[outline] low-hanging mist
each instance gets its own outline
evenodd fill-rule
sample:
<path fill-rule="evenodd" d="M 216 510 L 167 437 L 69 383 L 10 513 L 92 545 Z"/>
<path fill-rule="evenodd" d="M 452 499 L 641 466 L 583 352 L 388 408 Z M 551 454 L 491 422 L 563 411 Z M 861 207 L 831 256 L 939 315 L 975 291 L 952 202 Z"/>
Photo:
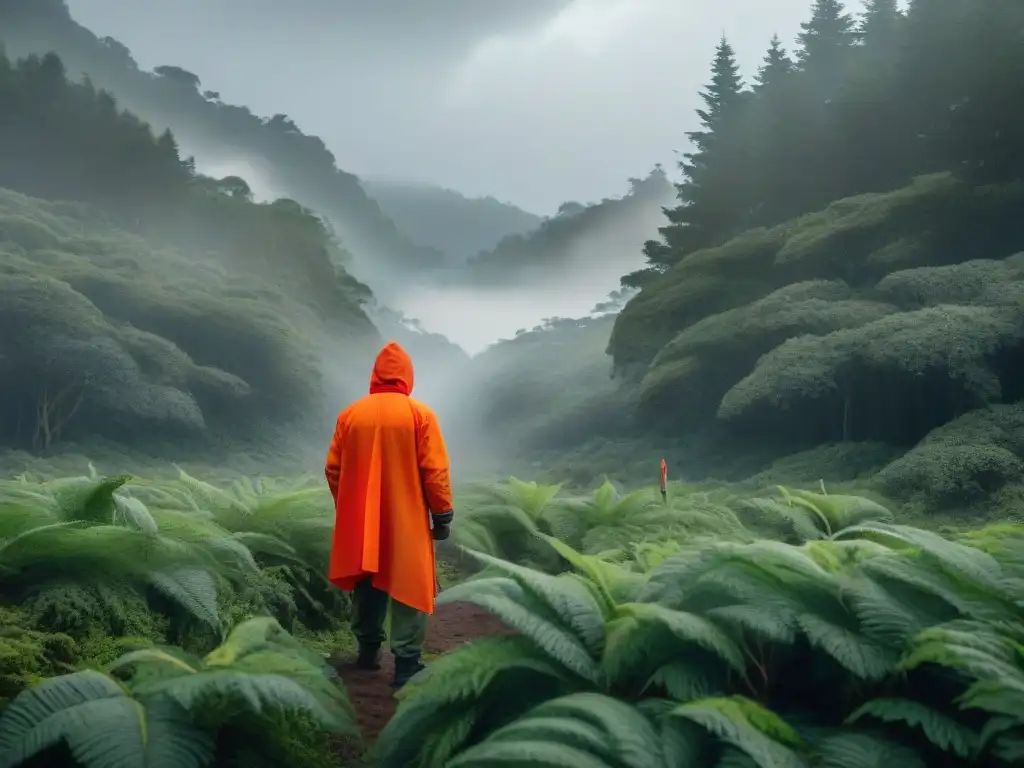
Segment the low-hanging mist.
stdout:
<path fill-rule="evenodd" d="M 595 305 L 610 292 L 609 288 L 576 289 L 560 284 L 537 289 L 513 288 L 503 291 L 480 290 L 467 287 L 428 286 L 407 297 L 405 307 L 409 314 L 419 318 L 424 327 L 443 335 L 472 355 L 477 355 L 497 341 L 515 336 L 517 332 L 535 327 L 548 317 L 579 317 L 588 315 Z"/>
<path fill-rule="evenodd" d="M 674 190 L 659 169 L 646 180 L 632 180 L 628 194 L 590 206 L 567 203 L 557 216 L 545 219 L 533 233 L 511 235 L 466 265 L 421 273 L 417 280 L 383 262 L 377 253 L 365 248 L 354 253 L 349 268 L 387 305 L 428 333 L 440 334 L 470 355 L 477 355 L 490 345 L 536 327 L 551 318 L 586 317 L 618 287 L 621 276 L 644 266 L 643 243 L 656 235 L 664 219 L 662 208 L 671 202 Z M 258 161 L 238 156 L 222 157 L 208 147 L 186 147 L 196 158 L 198 170 L 214 178 L 239 177 L 254 200 L 269 201 L 284 196 Z M 344 222 L 326 216 L 346 247 Z M 397 329 L 387 320 L 377 323 L 383 335 L 392 337 Z M 431 354 L 420 363 L 425 372 L 432 367 Z M 444 374 L 427 374 L 429 379 L 441 378 Z M 417 339 L 405 339 L 415 347 Z"/>
<path fill-rule="evenodd" d="M 621 276 L 644 266 L 643 243 L 657 235 L 675 190 L 659 168 L 645 179 L 631 179 L 627 194 L 587 206 L 569 202 L 530 233 L 507 235 L 492 249 L 463 264 L 420 272 L 415 280 L 388 267 L 364 250 L 353 254 L 351 271 L 371 288 L 370 315 L 383 339 L 396 339 L 411 353 L 416 371 L 415 396 L 433 407 L 441 418 L 457 478 L 504 472 L 521 465 L 532 451 L 574 445 L 594 435 L 613 435 L 626 428 L 619 416 L 629 412 L 622 384 L 611 379 L 611 360 L 606 353 L 614 316 L 627 296 L 619 289 Z M 340 408 L 353 376 L 361 383 L 369 374 L 373 356 L 362 353 L 338 356 L 330 337 L 319 343 L 328 390 L 326 399 Z"/>
<path fill-rule="evenodd" d="M 404 288 L 392 301 L 406 314 L 419 319 L 424 328 L 442 334 L 474 356 L 501 339 L 508 339 L 553 318 L 581 318 L 591 315 L 595 307 L 619 288 L 621 276 L 644 266 L 643 243 L 656 236 L 664 220 L 663 207 L 671 203 L 675 191 L 659 167 L 644 179 L 630 179 L 628 194 L 587 206 L 567 202 L 556 216 L 547 219 L 531 234 L 507 236 L 491 251 L 480 254 L 464 266 L 432 273 L 438 279 Z"/>

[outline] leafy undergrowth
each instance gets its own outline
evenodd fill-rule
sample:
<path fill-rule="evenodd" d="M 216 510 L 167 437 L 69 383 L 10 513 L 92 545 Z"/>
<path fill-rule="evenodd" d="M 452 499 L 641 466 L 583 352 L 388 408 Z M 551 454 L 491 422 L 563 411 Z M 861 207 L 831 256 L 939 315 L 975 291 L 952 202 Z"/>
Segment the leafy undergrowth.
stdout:
<path fill-rule="evenodd" d="M 614 561 L 644 563 L 706 539 L 748 542 L 764 537 L 797 543 L 833 535 L 840 529 L 867 519 L 892 521 L 891 503 L 881 498 L 829 493 L 821 483 L 817 492 L 790 490 L 780 485 L 765 490 L 733 485 L 669 483 L 664 500 L 657 488 L 643 488 L 623 494 L 608 480 L 590 495 L 565 495 L 559 485 L 548 485 L 511 478 L 506 482 L 469 485 L 458 494 L 459 524 L 453 527 L 455 545 L 550 572 L 562 571 L 566 561 L 535 534 L 552 537 L 580 551 Z M 474 557 L 464 554 L 452 560 L 464 569 L 474 570 Z"/>
<path fill-rule="evenodd" d="M 1024 581 L 1024 527 L 1003 523 L 949 540 L 931 532 L 879 520 L 874 504 L 841 497 L 786 492 L 781 503 L 809 513 L 794 519 L 794 533 L 808 536 L 802 544 L 744 536 L 690 539 L 652 568 L 639 557 L 624 564 L 577 552 L 557 538 L 534 535 L 573 567 L 571 572 L 553 575 L 483 554 L 474 554 L 488 573 L 444 593 L 440 602 L 468 601 L 484 607 L 519 633 L 477 641 L 438 659 L 402 692 L 400 708 L 379 741 L 380 766 L 596 766 L 651 768 L 677 765 L 848 768 L 874 766 L 1011 766 L 1024 759 Z"/>
<path fill-rule="evenodd" d="M 115 766 L 141 764 L 206 764 L 204 754 L 255 766 L 334 766 L 338 747 L 331 731 L 340 729 L 351 742 L 350 716 L 326 720 L 326 698 L 320 711 L 302 704 L 302 693 L 338 696 L 337 706 L 347 707 L 347 699 L 324 665 L 324 658 L 347 654 L 354 645 L 347 624 L 348 600 L 325 580 L 333 518 L 328 492 L 305 478 L 283 481 L 253 479 L 217 487 L 181 471 L 174 480 L 91 474 L 45 480 L 24 475 L 0 485 L 0 706 L 7 705 L 3 722 L 8 741 L 0 752 L 10 765 L 21 764 L 34 749 L 55 748 L 38 758 L 47 765 Z M 143 722 L 183 744 L 181 754 L 152 752 L 147 762 L 118 762 L 104 744 L 89 746 L 89 732 L 118 729 L 111 718 L 123 715 L 123 749 L 146 747 L 129 729 Z M 158 663 L 192 676 L 177 682 L 196 697 L 195 705 L 151 696 L 149 687 L 136 687 L 137 671 Z M 232 672 L 292 676 L 291 684 L 221 676 L 224 652 L 245 641 L 238 655 L 255 654 Z M 61 712 L 25 731 L 44 712 L 30 695 L 33 690 Z M 222 709 L 209 695 L 226 695 Z M 13 701 L 29 707 L 22 716 Z"/>
<path fill-rule="evenodd" d="M 514 479 L 459 488 L 453 539 L 439 547 L 442 603 L 465 601 L 487 609 L 519 634 L 478 640 L 435 658 L 401 695 L 400 710 L 367 756 L 381 766 L 733 766 L 1012 765 L 1024 750 L 1024 591 L 1024 527 L 1012 522 L 937 532 L 910 527 L 886 499 L 820 483 L 813 488 L 670 484 L 665 500 L 654 487 L 623 494 L 610 481 L 585 496 Z M 317 479 L 248 479 L 215 486 L 181 471 L 174 479 L 91 475 L 43 480 L 26 476 L 0 483 L 0 765 L 89 767 L 227 765 L 328 767 L 359 753 L 352 707 L 326 661 L 354 651 L 346 598 L 324 580 L 334 520 L 328 494 Z"/>
<path fill-rule="evenodd" d="M 47 765 L 69 764 L 90 768 L 143 765 L 171 768 L 197 768 L 226 760 L 272 765 L 288 759 L 286 747 L 290 731 L 311 725 L 337 733 L 355 734 L 355 713 L 324 660 L 289 635 L 271 618 L 257 618 L 238 624 L 221 645 L 201 659 L 176 649 L 152 647 L 130 652 L 101 670 L 85 670 L 51 678 L 24 691 L 7 706 L 0 721 L 0 767 L 13 768 L 36 758 L 45 758 Z"/>

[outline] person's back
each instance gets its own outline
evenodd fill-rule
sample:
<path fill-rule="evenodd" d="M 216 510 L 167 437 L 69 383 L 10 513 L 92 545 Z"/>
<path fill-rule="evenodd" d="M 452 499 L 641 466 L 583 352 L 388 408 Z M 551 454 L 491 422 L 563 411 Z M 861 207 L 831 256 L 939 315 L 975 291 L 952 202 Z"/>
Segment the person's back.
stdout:
<path fill-rule="evenodd" d="M 360 644 L 359 666 L 377 670 L 389 595 L 392 599 L 392 647 L 395 658 L 395 684 L 401 685 L 418 670 L 427 614 L 433 613 L 437 587 L 433 539 L 446 537 L 453 516 L 448 456 L 434 411 L 410 397 L 414 381 L 411 359 L 397 343 L 389 342 L 379 353 L 371 376 L 370 394 L 340 412 L 324 471 L 336 504 L 336 522 L 329 572 L 330 581 L 343 590 L 354 592 L 354 631 Z"/>

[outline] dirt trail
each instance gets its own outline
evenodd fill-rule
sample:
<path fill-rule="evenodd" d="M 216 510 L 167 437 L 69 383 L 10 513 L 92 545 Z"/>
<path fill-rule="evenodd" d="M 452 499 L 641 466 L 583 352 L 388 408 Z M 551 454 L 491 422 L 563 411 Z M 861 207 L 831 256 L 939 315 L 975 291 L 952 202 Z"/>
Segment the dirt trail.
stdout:
<path fill-rule="evenodd" d="M 338 670 L 358 715 L 366 744 L 372 743 L 395 711 L 396 702 L 391 684 L 394 672 L 393 657 L 385 648 L 381 670 L 372 672 L 357 669 L 351 661 L 340 663 Z M 465 602 L 438 607 L 434 615 L 430 617 L 424 654 L 440 654 L 472 639 L 509 632 L 507 628 L 491 615 Z"/>

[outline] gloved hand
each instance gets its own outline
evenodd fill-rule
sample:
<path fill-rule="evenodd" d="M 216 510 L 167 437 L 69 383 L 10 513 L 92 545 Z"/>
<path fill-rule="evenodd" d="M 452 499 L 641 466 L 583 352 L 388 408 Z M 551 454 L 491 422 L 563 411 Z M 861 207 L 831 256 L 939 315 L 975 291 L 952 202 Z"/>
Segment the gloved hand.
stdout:
<path fill-rule="evenodd" d="M 454 517 L 454 512 L 451 510 L 443 512 L 431 512 L 432 530 L 432 535 L 433 539 L 438 541 L 448 539 L 450 535 L 450 525 Z"/>

